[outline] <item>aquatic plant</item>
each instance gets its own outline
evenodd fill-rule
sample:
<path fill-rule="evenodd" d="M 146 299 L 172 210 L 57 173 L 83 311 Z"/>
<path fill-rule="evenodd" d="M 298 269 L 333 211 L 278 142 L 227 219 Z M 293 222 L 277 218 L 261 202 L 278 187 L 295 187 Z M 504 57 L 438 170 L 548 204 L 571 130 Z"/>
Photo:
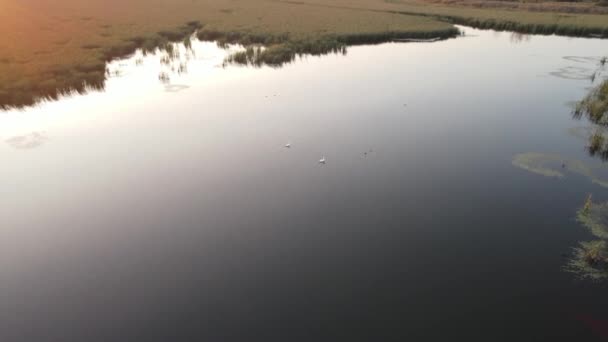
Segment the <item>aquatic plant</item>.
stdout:
<path fill-rule="evenodd" d="M 189 34 L 188 36 L 184 38 L 183 42 L 182 42 L 185 48 L 189 50 L 192 49 L 192 38 Z"/>
<path fill-rule="evenodd" d="M 601 280 L 608 277 L 608 202 L 600 203 L 593 203 L 591 195 L 588 195 L 582 208 L 578 211 L 577 220 L 599 239 L 593 241 L 581 242 L 578 247 L 574 248 L 574 252 L 572 257 L 566 266 L 566 270 L 577 274 L 582 278 L 588 278 L 594 280 Z"/>
<path fill-rule="evenodd" d="M 599 169 L 604 169 L 608 167 L 603 164 L 597 165 L 591 165 L 575 159 L 566 158 L 558 154 L 543 153 L 535 152 L 527 152 L 514 155 L 512 160 L 512 164 L 517 167 L 536 174 L 548 177 L 563 178 L 565 177 L 564 171 L 568 171 L 574 173 L 587 177 L 592 182 L 603 187 L 608 187 L 608 181 L 599 177 L 596 173 Z"/>
<path fill-rule="evenodd" d="M 598 238 L 603 239 L 608 239 L 608 202 L 602 203 L 593 203 L 590 194 L 586 200 L 584 206 L 577 212 L 577 219 L 583 226 L 587 227 L 592 234 Z"/>
<path fill-rule="evenodd" d="M 590 143 L 588 147 L 592 154 L 594 154 L 599 151 L 601 151 L 604 147 L 605 138 L 604 137 L 602 133 L 597 132 L 590 136 Z"/>
<path fill-rule="evenodd" d="M 598 128 L 594 133 L 589 136 L 589 142 L 587 146 L 587 150 L 591 156 L 598 156 L 603 160 L 608 160 L 608 141 L 605 137 L 603 128 L 608 127 L 608 98 L 608 81 L 605 81 L 598 86 L 592 89 L 587 96 L 577 103 L 572 113 L 575 119 L 580 119 L 585 118 Z"/>
<path fill-rule="evenodd" d="M 592 204 L 592 194 L 589 194 L 586 199 L 585 203 L 582 209 L 581 210 L 580 214 L 584 216 L 587 216 L 590 212 Z"/>
<path fill-rule="evenodd" d="M 160 72 L 158 77 L 161 82 L 166 84 L 170 82 L 170 77 L 168 73 L 166 72 Z"/>
<path fill-rule="evenodd" d="M 233 54 L 226 59 L 226 63 L 257 66 L 266 65 L 277 67 L 294 61 L 297 57 L 305 55 L 323 55 L 333 53 L 345 54 L 348 45 L 374 44 L 405 39 L 445 39 L 458 36 L 460 32 L 457 28 L 449 27 L 443 30 L 423 31 L 392 31 L 369 33 L 358 33 L 328 34 L 317 36 L 293 37 L 288 34 L 268 34 L 242 32 L 210 30 L 202 29 L 197 34 L 199 39 L 205 41 L 216 41 L 220 47 L 227 47 L 232 44 L 237 44 L 245 46 L 245 51 L 240 51 Z"/>
<path fill-rule="evenodd" d="M 512 164 L 515 166 L 533 173 L 549 177 L 555 177 L 560 178 L 565 177 L 563 173 L 554 168 L 552 168 L 547 164 L 560 162 L 564 159 L 556 154 L 548 154 L 532 152 L 516 154 L 512 160 Z"/>
<path fill-rule="evenodd" d="M 578 247 L 574 248 L 573 256 L 566 265 L 565 270 L 576 274 L 581 278 L 597 281 L 608 279 L 608 242 L 601 240 L 594 240 L 596 241 L 581 242 Z"/>
<path fill-rule="evenodd" d="M 608 124 L 606 120 L 605 116 L 608 111 L 608 81 L 605 81 L 597 87 L 591 90 L 587 96 L 579 102 L 573 112 L 573 116 L 578 119 L 584 117 L 588 118 L 592 123 L 600 125 L 604 125 Z"/>

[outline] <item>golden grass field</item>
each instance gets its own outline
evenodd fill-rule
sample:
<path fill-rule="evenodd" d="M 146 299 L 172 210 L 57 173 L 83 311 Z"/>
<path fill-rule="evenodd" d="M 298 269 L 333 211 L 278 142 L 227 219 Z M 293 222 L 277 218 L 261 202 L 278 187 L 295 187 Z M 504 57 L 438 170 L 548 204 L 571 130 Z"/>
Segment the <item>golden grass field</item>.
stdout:
<path fill-rule="evenodd" d="M 108 48 L 124 46 L 125 42 L 136 37 L 150 37 L 161 31 L 172 31 L 188 22 L 199 21 L 208 30 L 245 32 L 276 35 L 288 34 L 290 39 L 347 34 L 372 34 L 386 32 L 433 32 L 452 29 L 452 21 L 466 20 L 497 21 L 560 27 L 588 28 L 608 35 L 608 15 L 600 15 L 496 9 L 483 9 L 467 6 L 456 6 L 411 0 L 307 0 L 291 1 L 269 0 L 10 0 L 0 0 L 0 30 L 3 34 L 0 40 L 0 107 L 30 105 L 41 96 L 50 96 L 49 89 L 74 89 L 85 80 L 99 80 L 105 61 L 109 57 Z M 129 51 L 130 45 L 116 51 Z"/>

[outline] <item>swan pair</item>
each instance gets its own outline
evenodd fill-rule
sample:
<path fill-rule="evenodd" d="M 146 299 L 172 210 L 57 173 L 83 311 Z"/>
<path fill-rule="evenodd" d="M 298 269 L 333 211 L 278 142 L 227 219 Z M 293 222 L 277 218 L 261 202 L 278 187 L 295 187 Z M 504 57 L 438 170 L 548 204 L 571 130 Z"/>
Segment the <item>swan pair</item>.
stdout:
<path fill-rule="evenodd" d="M 319 164 L 326 164 L 326 159 L 324 155 L 319 161 Z M 285 148 L 291 148 L 291 144 L 289 143 L 288 142 L 285 146 Z"/>

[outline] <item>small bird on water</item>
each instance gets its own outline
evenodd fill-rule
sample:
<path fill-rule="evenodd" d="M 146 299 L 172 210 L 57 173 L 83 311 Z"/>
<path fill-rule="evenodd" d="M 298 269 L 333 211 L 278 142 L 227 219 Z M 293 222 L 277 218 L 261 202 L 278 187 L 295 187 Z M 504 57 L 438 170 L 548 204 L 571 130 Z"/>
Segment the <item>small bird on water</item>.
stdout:
<path fill-rule="evenodd" d="M 321 157 L 323 158 L 319 160 L 319 164 L 326 164 L 326 160 L 325 157 Z"/>
<path fill-rule="evenodd" d="M 283 147 L 287 148 L 291 148 L 291 144 L 289 143 L 288 143 Z"/>

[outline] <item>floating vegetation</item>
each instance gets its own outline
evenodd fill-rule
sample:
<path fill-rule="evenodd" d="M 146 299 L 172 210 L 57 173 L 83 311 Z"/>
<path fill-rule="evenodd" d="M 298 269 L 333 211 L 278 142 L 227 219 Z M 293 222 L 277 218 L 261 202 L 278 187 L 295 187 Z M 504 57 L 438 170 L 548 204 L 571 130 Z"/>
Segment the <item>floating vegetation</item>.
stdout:
<path fill-rule="evenodd" d="M 165 87 L 165 91 L 168 92 L 178 92 L 189 88 L 191 87 L 187 85 L 171 84 L 166 84 Z"/>
<path fill-rule="evenodd" d="M 532 152 L 527 153 L 518 154 L 513 157 L 512 164 L 527 171 L 549 177 L 563 178 L 564 174 L 556 169 L 555 169 L 553 164 L 561 163 L 564 160 L 558 154 L 547 154 Z"/>
<path fill-rule="evenodd" d="M 170 56 L 169 55 L 165 55 L 161 57 L 160 60 L 161 65 L 171 65 L 172 60 Z"/>
<path fill-rule="evenodd" d="M 600 203 L 593 203 L 591 195 L 589 195 L 586 200 L 584 206 L 578 211 L 577 220 L 589 229 L 592 234 L 597 237 L 604 240 L 608 240 L 608 202 Z"/>
<path fill-rule="evenodd" d="M 600 203 L 594 203 L 591 195 L 588 195 L 583 206 L 577 213 L 577 220 L 589 230 L 599 240 L 582 242 L 574 250 L 573 256 L 566 266 L 566 270 L 574 273 L 583 278 L 599 281 L 608 278 L 608 202 Z M 603 81 L 603 83 L 591 90 L 589 94 L 573 108 L 573 118 L 578 119 L 584 118 L 590 121 L 592 127 L 580 127 L 570 131 L 574 136 L 584 137 L 588 140 L 587 149 L 591 156 L 598 156 L 604 161 L 608 160 L 608 139 L 605 134 L 608 123 L 608 81 Z M 599 60 L 599 69 L 592 75 L 592 83 L 602 71 L 607 60 L 605 57 Z M 601 185 L 606 186 L 593 175 L 597 169 L 587 168 L 587 176 Z"/>
<path fill-rule="evenodd" d="M 597 131 L 590 136 L 588 148 L 589 152 L 592 156 L 598 154 L 604 153 L 605 147 L 605 139 L 603 134 L 598 131 Z"/>
<path fill-rule="evenodd" d="M 578 247 L 574 248 L 574 254 L 572 258 L 565 267 L 565 270 L 576 274 L 581 278 L 597 281 L 605 280 L 608 276 L 608 244 L 602 240 L 594 240 L 596 241 L 585 242 L 581 242 Z"/>
<path fill-rule="evenodd" d="M 575 66 L 567 66 L 551 72 L 549 74 L 556 77 L 564 79 L 575 80 L 585 80 L 590 78 L 594 74 L 592 70 L 588 68 Z"/>
<path fill-rule="evenodd" d="M 598 61 L 598 59 L 601 63 L 602 58 L 586 56 L 564 56 L 563 59 L 573 62 L 583 63 L 587 64 L 588 63 L 594 63 Z"/>
<path fill-rule="evenodd" d="M 564 79 L 577 80 L 590 80 L 592 84 L 597 80 L 601 80 L 605 79 L 604 68 L 603 58 L 599 57 L 583 56 L 564 56 L 563 59 L 573 63 L 578 63 L 575 65 L 566 66 L 549 73 L 550 75 Z M 581 64 L 585 64 L 587 66 L 582 66 Z"/>
<path fill-rule="evenodd" d="M 566 171 L 584 176 L 591 180 L 594 183 L 603 187 L 608 187 L 608 180 L 601 179 L 596 173 L 601 169 L 607 168 L 607 166 L 601 165 L 595 166 L 591 166 L 578 160 L 565 158 L 557 154 L 552 154 L 533 152 L 528 152 L 515 155 L 512 160 L 512 164 L 515 166 L 533 173 L 549 177 L 564 178 Z"/>
<path fill-rule="evenodd" d="M 510 41 L 513 43 L 519 43 L 526 42 L 530 41 L 531 37 L 531 35 L 519 32 L 513 32 L 510 36 Z"/>
<path fill-rule="evenodd" d="M 15 149 L 32 149 L 40 146 L 47 141 L 48 141 L 48 137 L 43 134 L 45 133 L 39 132 L 34 132 L 25 135 L 15 136 L 5 140 L 5 142 Z"/>
<path fill-rule="evenodd" d="M 574 250 L 573 256 L 566 266 L 566 270 L 574 273 L 583 278 L 595 280 L 602 280 L 608 277 L 608 202 L 600 203 L 594 203 L 590 194 L 586 200 L 582 208 L 578 211 L 577 218 L 580 223 L 590 230 L 591 233 L 598 238 L 598 240 L 582 242 Z"/>
<path fill-rule="evenodd" d="M 592 89 L 588 95 L 576 105 L 572 112 L 574 119 L 580 119 L 585 118 L 591 122 L 596 128 L 592 133 L 588 135 L 588 141 L 587 150 L 591 156 L 598 156 L 604 161 L 608 160 L 608 140 L 605 136 L 605 130 L 608 125 L 608 96 L 608 81 L 603 81 L 600 85 Z M 599 62 L 603 66 L 604 61 L 603 59 Z"/>
<path fill-rule="evenodd" d="M 587 141 L 591 135 L 595 133 L 598 129 L 602 130 L 601 127 L 585 126 L 578 126 L 576 127 L 572 127 L 567 130 L 568 134 L 574 137 L 582 140 Z"/>
<path fill-rule="evenodd" d="M 183 42 L 182 42 L 186 49 L 190 50 L 191 48 L 192 50 L 192 36 L 188 36 L 184 38 Z"/>
<path fill-rule="evenodd" d="M 580 118 L 585 117 L 591 121 L 592 123 L 606 126 L 608 122 L 605 116 L 608 111 L 608 81 L 604 81 L 602 84 L 595 88 L 581 101 L 577 105 L 573 112 L 574 118 Z"/>
<path fill-rule="evenodd" d="M 166 84 L 170 82 L 170 77 L 168 73 L 166 72 L 160 72 L 158 77 L 161 82 L 162 83 Z"/>

